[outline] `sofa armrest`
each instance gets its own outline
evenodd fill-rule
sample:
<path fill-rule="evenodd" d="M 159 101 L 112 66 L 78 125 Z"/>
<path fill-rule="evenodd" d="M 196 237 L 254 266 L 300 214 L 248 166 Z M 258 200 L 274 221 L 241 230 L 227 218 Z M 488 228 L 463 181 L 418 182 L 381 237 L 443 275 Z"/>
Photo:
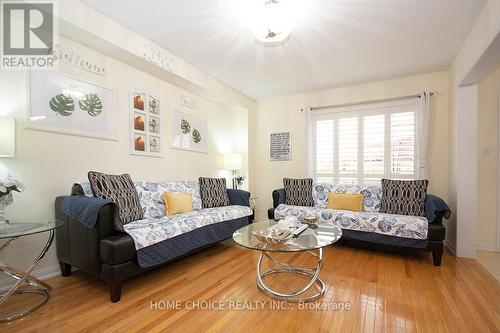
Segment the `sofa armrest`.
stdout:
<path fill-rule="evenodd" d="M 426 200 L 426 205 L 425 209 L 427 218 L 430 224 L 431 223 L 441 224 L 443 217 L 447 219 L 451 216 L 451 211 L 447 204 L 442 199 L 437 196 L 428 193 Z"/>
<path fill-rule="evenodd" d="M 284 188 L 280 188 L 282 189 L 277 189 L 272 192 L 273 203 L 273 207 L 276 208 L 281 204 L 285 204 L 285 200 L 286 196 L 285 197 L 285 192 Z"/>
<path fill-rule="evenodd" d="M 275 208 L 269 208 L 268 211 L 268 219 L 273 220 L 275 219 Z"/>
<path fill-rule="evenodd" d="M 250 193 L 246 191 L 242 190 L 234 189 L 228 189 L 227 192 L 231 205 L 237 205 L 250 207 Z"/>
<path fill-rule="evenodd" d="M 56 243 L 58 260 L 62 262 L 81 269 L 94 275 L 100 278 L 101 264 L 100 251 L 99 249 L 101 240 L 117 233 L 114 227 L 114 220 L 115 208 L 113 204 L 106 204 L 99 209 L 97 218 L 97 222 L 94 228 L 89 228 L 66 214 L 63 209 L 63 202 L 66 197 L 62 196 L 55 199 L 55 218 L 60 221 L 64 222 L 64 225 L 56 230 Z"/>

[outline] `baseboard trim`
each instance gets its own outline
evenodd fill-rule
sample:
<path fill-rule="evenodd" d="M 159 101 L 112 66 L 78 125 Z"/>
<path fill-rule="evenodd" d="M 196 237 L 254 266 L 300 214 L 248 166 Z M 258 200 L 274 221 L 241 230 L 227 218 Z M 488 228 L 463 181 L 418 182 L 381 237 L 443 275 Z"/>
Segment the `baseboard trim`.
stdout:
<path fill-rule="evenodd" d="M 447 240 L 446 241 L 445 239 L 444 244 L 453 254 L 454 255 L 456 256 L 456 250 L 454 246 Z"/>
<path fill-rule="evenodd" d="M 491 252 L 500 252 L 500 248 L 493 244 L 476 244 L 476 250 L 479 250 Z"/>
<path fill-rule="evenodd" d="M 60 268 L 58 265 L 37 270 L 35 270 L 32 274 L 33 276 L 43 281 L 44 280 L 61 275 Z M 0 291 L 4 291 L 10 288 L 12 285 L 16 280 L 10 277 L 2 277 L 0 280 Z"/>

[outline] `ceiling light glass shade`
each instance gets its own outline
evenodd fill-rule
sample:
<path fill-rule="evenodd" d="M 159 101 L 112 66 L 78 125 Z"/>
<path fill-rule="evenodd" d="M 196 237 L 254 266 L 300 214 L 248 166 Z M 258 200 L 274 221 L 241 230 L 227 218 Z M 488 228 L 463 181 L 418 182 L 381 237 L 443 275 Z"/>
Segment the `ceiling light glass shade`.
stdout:
<path fill-rule="evenodd" d="M 291 32 L 291 26 L 290 19 L 287 14 L 287 10 L 280 0 L 266 0 L 263 4 L 257 11 L 253 28 L 253 32 L 256 42 L 262 45 L 269 46 L 274 46 L 281 45 L 289 39 Z"/>

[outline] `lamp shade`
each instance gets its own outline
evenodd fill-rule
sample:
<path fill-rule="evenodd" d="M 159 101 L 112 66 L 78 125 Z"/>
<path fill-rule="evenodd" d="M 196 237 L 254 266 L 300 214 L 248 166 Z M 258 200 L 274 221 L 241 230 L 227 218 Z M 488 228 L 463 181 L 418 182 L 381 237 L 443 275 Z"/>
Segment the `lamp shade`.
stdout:
<path fill-rule="evenodd" d="M 15 119 L 8 117 L 0 117 L 0 157 L 15 157 Z"/>
<path fill-rule="evenodd" d="M 242 158 L 241 154 L 237 153 L 229 153 L 224 155 L 224 161 L 225 169 L 228 170 L 241 170 L 242 164 Z"/>

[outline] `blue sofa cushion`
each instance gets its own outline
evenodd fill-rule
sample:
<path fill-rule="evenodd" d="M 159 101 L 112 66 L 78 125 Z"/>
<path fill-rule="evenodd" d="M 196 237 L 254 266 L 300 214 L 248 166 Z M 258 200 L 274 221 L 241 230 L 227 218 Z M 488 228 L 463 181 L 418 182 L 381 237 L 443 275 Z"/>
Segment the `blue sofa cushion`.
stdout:
<path fill-rule="evenodd" d="M 227 189 L 227 192 L 229 199 L 231 205 L 249 206 L 250 205 L 249 200 L 250 202 L 250 193 L 246 191 L 242 190 L 234 189 Z"/>
<path fill-rule="evenodd" d="M 71 196 L 64 198 L 62 204 L 62 208 L 65 214 L 74 219 L 78 221 L 88 228 L 94 228 L 97 222 L 98 218 L 99 210 L 105 205 L 114 205 L 112 201 L 94 197 L 78 196 Z"/>

